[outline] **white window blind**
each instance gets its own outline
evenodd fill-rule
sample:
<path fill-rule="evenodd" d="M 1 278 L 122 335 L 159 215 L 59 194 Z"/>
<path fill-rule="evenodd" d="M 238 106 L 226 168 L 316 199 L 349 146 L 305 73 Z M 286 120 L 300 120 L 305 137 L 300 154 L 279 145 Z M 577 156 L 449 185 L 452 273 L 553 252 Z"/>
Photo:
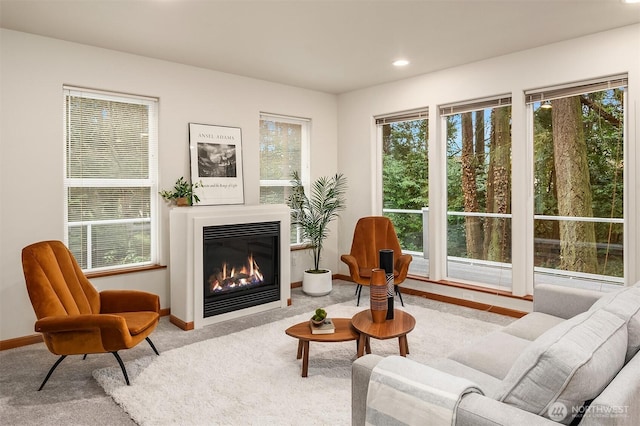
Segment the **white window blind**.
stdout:
<path fill-rule="evenodd" d="M 119 268 L 156 263 L 157 159 L 157 119 L 158 99 L 116 94 L 70 87 L 64 87 L 64 113 L 65 175 L 64 182 L 66 243 L 84 269 L 88 271 Z"/>
<path fill-rule="evenodd" d="M 529 104 L 567 97 L 586 94 L 600 91 L 625 87 L 628 85 L 628 79 L 626 75 L 619 75 L 609 77 L 576 83 L 557 86 L 540 89 L 534 89 L 525 91 L 525 95 L 526 103 Z"/>
<path fill-rule="evenodd" d="M 291 174 L 296 170 L 304 182 L 308 182 L 309 172 L 308 156 L 309 146 L 309 128 L 310 120 L 306 119 L 268 114 L 261 114 L 260 119 L 260 171 L 261 203 L 265 204 L 280 203 L 286 203 L 285 193 L 282 188 L 291 186 Z"/>
<path fill-rule="evenodd" d="M 260 204 L 285 204 L 290 194 L 292 172 L 297 171 L 306 188 L 310 179 L 309 155 L 311 119 L 266 113 L 261 113 L 260 118 Z M 291 244 L 302 243 L 299 232 L 294 228 L 291 233 Z"/>
<path fill-rule="evenodd" d="M 442 105 L 439 107 L 441 116 L 450 116 L 467 112 L 500 107 L 511 105 L 512 99 L 510 95 L 501 95 L 501 96 L 456 103 Z"/>
<path fill-rule="evenodd" d="M 391 114 L 379 115 L 375 116 L 375 121 L 377 125 L 382 125 L 386 124 L 399 122 L 412 121 L 422 119 L 428 119 L 428 108 L 419 108 L 421 109 L 409 110 L 405 111 Z"/>

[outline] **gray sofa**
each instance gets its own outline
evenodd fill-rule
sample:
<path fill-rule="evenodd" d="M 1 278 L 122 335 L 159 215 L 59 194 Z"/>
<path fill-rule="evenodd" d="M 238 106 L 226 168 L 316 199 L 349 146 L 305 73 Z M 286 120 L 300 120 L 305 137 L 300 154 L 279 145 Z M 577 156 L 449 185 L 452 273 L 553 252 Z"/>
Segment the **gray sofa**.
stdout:
<path fill-rule="evenodd" d="M 432 367 L 451 376 L 471 380 L 483 393 L 469 393 L 461 396 L 454 410 L 454 425 L 547 425 L 556 423 L 588 425 L 636 425 L 640 423 L 640 283 L 614 292 L 606 293 L 539 284 L 535 290 L 533 311 L 500 330 L 483 337 L 443 358 L 417 368 L 425 370 L 421 376 L 428 382 Z M 383 358 L 373 354 L 356 359 L 352 368 L 352 425 L 364 425 L 367 413 L 367 395 L 372 371 Z M 416 362 L 409 357 L 401 360 L 415 374 Z M 564 412 L 551 412 L 550 408 L 561 401 Z M 427 384 L 435 387 L 441 384 Z"/>

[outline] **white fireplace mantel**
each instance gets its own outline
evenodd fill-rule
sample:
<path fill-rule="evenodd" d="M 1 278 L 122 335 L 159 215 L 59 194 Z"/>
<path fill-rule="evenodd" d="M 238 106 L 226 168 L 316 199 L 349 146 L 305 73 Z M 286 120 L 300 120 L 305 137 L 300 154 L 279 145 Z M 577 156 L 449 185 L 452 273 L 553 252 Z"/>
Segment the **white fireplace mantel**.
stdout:
<path fill-rule="evenodd" d="M 227 205 L 225 206 L 200 206 L 172 208 L 170 212 L 170 266 L 171 322 L 183 329 L 187 330 L 267 310 L 286 307 L 291 296 L 290 279 L 290 249 L 289 244 L 290 222 L 290 208 L 285 205 Z M 203 317 L 203 227 L 245 223 L 273 222 L 280 221 L 280 300 L 206 318 Z"/>

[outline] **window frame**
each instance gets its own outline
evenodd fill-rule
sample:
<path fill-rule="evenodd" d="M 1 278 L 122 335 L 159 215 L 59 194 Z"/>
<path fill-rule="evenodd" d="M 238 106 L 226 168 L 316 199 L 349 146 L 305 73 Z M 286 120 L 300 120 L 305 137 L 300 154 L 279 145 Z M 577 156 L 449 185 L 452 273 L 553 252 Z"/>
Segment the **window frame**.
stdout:
<path fill-rule="evenodd" d="M 87 261 L 87 267 L 83 268 L 83 272 L 95 274 L 106 273 L 114 271 L 138 270 L 142 267 L 158 265 L 158 199 L 156 195 L 158 191 L 158 121 L 159 99 L 154 97 L 143 96 L 91 89 L 64 85 L 62 91 L 63 113 L 63 218 L 64 242 L 69 248 L 69 228 L 89 226 L 87 234 L 87 245 L 83 247 Z M 94 178 L 68 178 L 68 171 L 67 156 L 69 127 L 67 105 L 68 96 L 75 97 L 129 103 L 148 106 L 148 177 L 134 179 Z M 69 222 L 69 188 L 90 188 L 106 188 L 149 187 L 149 217 L 132 219 L 85 220 Z M 148 223 L 150 236 L 149 261 L 136 262 L 100 267 L 93 267 L 91 226 L 95 225 L 118 224 L 124 223 Z"/>
<path fill-rule="evenodd" d="M 630 254 L 629 245 L 630 213 L 628 209 L 631 189 L 629 183 L 630 164 L 629 159 L 630 152 L 628 125 L 629 121 L 628 84 L 628 75 L 621 74 L 558 85 L 526 90 L 524 92 L 524 100 L 527 117 L 527 126 L 526 131 L 529 154 L 532 162 L 530 165 L 531 169 L 530 186 L 532 194 L 534 193 L 535 169 L 534 126 L 534 107 L 536 103 L 544 103 L 552 100 L 598 92 L 613 89 L 623 89 L 623 116 L 622 137 L 623 155 L 622 162 L 624 166 L 622 179 L 623 191 L 623 198 L 622 218 L 581 217 L 537 214 L 534 207 L 528 220 L 532 230 L 536 220 L 564 220 L 614 223 L 623 225 L 623 277 L 571 271 L 563 271 L 559 269 L 554 269 L 554 274 L 567 277 L 564 283 L 554 285 L 568 285 L 595 290 L 609 290 L 617 288 L 625 283 L 629 275 Z M 534 287 L 538 284 L 539 274 L 543 275 L 547 268 L 536 266 L 532 258 L 532 283 Z M 533 255 L 535 233 L 528 236 Z M 589 282 L 595 283 L 592 287 Z"/>
<path fill-rule="evenodd" d="M 412 255 L 416 259 L 424 259 L 428 262 L 429 257 L 428 244 L 428 216 L 429 206 L 423 206 L 418 210 L 395 208 L 385 208 L 384 203 L 384 152 L 383 127 L 386 125 L 423 120 L 426 126 L 426 134 L 425 147 L 427 151 L 427 161 L 424 166 L 429 177 L 428 162 L 428 158 L 430 146 L 429 139 L 429 107 L 423 107 L 414 109 L 392 113 L 373 116 L 375 129 L 376 145 L 376 166 L 377 170 L 375 195 L 374 202 L 379 207 L 373 209 L 382 215 L 405 214 L 418 214 L 422 216 L 423 251 L 415 251 L 402 248 L 403 253 Z M 411 262 L 409 273 L 427 278 L 429 277 L 429 268 L 427 262 L 425 271 L 421 268 L 425 265 L 418 266 L 418 262 Z"/>
<path fill-rule="evenodd" d="M 444 241 L 445 254 L 441 262 L 443 262 L 444 279 L 493 290 L 514 292 L 513 263 L 513 209 L 508 213 L 494 213 L 486 211 L 486 205 L 482 212 L 449 211 L 449 196 L 447 188 L 445 188 L 444 206 L 445 216 L 441 225 L 446 231 Z M 466 258 L 459 258 L 449 255 L 449 243 L 447 235 L 449 234 L 449 219 L 453 216 L 503 219 L 510 221 L 510 261 L 493 261 L 484 259 Z M 449 179 L 448 150 L 448 128 L 447 121 L 449 117 L 471 112 L 491 110 L 504 107 L 511 107 L 510 116 L 513 117 L 513 100 L 511 94 L 502 94 L 485 98 L 440 105 L 439 110 L 439 116 L 442 132 L 441 137 L 443 146 L 444 160 L 442 172 L 446 186 Z M 496 284 L 478 281 L 452 276 L 450 269 L 451 262 L 457 260 L 469 264 L 498 269 L 496 274 L 498 280 Z M 513 122 L 510 126 L 511 141 L 510 152 L 511 172 L 509 176 L 510 184 L 510 205 L 513 206 Z"/>
<path fill-rule="evenodd" d="M 310 154 L 311 132 L 311 119 L 301 117 L 278 114 L 264 112 L 260 112 L 259 122 L 266 120 L 281 123 L 292 124 L 301 126 L 301 145 L 300 150 L 301 156 L 300 160 L 301 168 L 299 172 L 300 177 L 306 192 L 308 193 L 310 185 Z M 264 187 L 292 187 L 291 176 L 280 179 L 259 179 L 259 190 Z M 299 247 L 306 246 L 307 242 L 301 239 L 301 232 L 297 229 L 295 242 L 290 241 L 291 247 Z M 261 163 L 262 161 L 262 154 L 260 150 L 259 155 Z M 262 136 L 261 134 L 259 143 L 262 144 Z"/>

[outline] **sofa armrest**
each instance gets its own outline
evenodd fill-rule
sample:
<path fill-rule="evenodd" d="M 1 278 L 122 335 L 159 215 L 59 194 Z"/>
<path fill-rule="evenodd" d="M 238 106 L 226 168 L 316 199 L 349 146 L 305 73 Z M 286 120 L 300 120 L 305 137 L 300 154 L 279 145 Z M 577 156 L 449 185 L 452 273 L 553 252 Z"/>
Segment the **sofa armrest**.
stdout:
<path fill-rule="evenodd" d="M 369 380 L 373 369 L 384 358 L 374 354 L 369 354 L 355 360 L 352 365 L 352 426 L 358 426 L 365 425 L 366 413 L 366 406 Z"/>
<path fill-rule="evenodd" d="M 568 319 L 588 310 L 598 299 L 606 293 L 590 290 L 567 287 L 556 285 L 540 284 L 535 286 L 533 301 L 533 311 L 547 314 L 566 319 Z"/>
<path fill-rule="evenodd" d="M 539 426 L 546 425 L 558 425 L 555 422 L 518 408 L 495 400 L 477 393 L 470 393 L 462 397 L 456 413 L 456 426 L 482 426 L 511 425 L 515 426 L 526 425 Z M 369 354 L 355 360 L 352 366 L 352 426 L 358 426 L 365 425 L 368 387 L 372 371 L 383 358 L 377 355 Z"/>
<path fill-rule="evenodd" d="M 469 393 L 462 398 L 458 406 L 456 413 L 456 426 L 491 426 L 502 425 L 517 426 L 521 425 L 534 426 L 549 426 L 553 425 L 558 426 L 558 423 L 530 412 L 522 410 L 514 406 L 506 404 L 477 393 Z"/>
<path fill-rule="evenodd" d="M 607 387 L 594 399 L 580 423 L 580 426 L 637 426 L 640 418 L 640 353 L 637 353 L 622 369 Z"/>

